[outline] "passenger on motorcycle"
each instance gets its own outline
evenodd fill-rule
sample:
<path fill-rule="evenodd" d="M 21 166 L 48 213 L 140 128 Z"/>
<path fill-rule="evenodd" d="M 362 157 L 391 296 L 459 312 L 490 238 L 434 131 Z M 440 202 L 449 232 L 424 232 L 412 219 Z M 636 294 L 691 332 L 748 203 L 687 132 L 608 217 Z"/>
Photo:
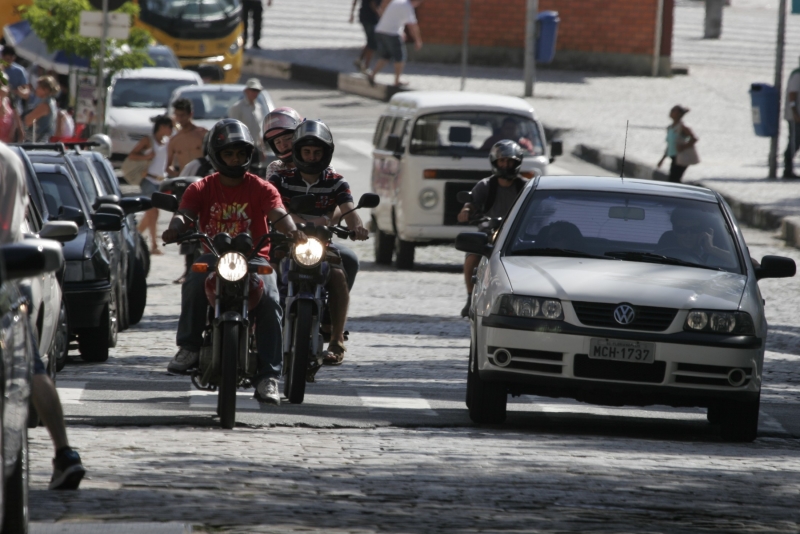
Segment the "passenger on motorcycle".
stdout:
<path fill-rule="evenodd" d="M 501 140 L 494 144 L 490 150 L 489 158 L 493 172 L 492 176 L 479 181 L 472 190 L 472 201 L 465 204 L 458 216 L 459 223 L 479 223 L 479 230 L 492 233 L 487 221 L 494 218 L 504 218 L 514 204 L 518 195 L 527 181 L 519 173 L 524 153 L 519 144 L 510 140 Z M 474 284 L 472 278 L 475 270 L 479 264 L 481 257 L 475 254 L 467 254 L 464 265 L 464 276 L 468 295 L 466 304 L 461 311 L 461 316 L 466 317 L 469 312 Z"/>
<path fill-rule="evenodd" d="M 332 134 L 326 125 L 320 121 L 306 120 L 296 128 L 292 142 L 292 155 L 295 168 L 283 170 L 269 176 L 269 180 L 279 191 L 284 203 L 288 204 L 292 197 L 311 194 L 317 198 L 315 209 L 306 214 L 292 214 L 295 222 L 319 225 L 330 225 L 337 206 L 343 214 L 349 212 L 344 218 L 347 227 L 353 232 L 352 240 L 366 240 L 370 236 L 357 212 L 353 211 L 354 205 L 349 185 L 342 176 L 334 172 L 330 165 L 334 150 Z M 330 250 L 338 251 L 342 259 L 340 266 L 331 262 L 331 276 L 326 286 L 329 292 L 330 320 L 330 340 L 324 364 L 339 365 L 344 359 L 344 331 L 349 303 L 349 289 L 353 284 L 358 264 L 357 255 L 337 242 Z M 348 268 L 354 264 L 356 269 Z M 322 331 L 326 333 L 326 324 Z"/>
<path fill-rule="evenodd" d="M 236 119 L 223 119 L 212 128 L 208 142 L 208 157 L 218 171 L 188 187 L 182 198 L 179 210 L 162 236 L 166 243 L 174 242 L 191 227 L 186 217 L 199 221 L 197 230 L 212 236 L 225 231 L 233 237 L 242 232 L 249 231 L 255 243 L 270 230 L 268 221 L 274 222 L 277 229 L 291 238 L 305 240 L 305 235 L 298 231 L 291 217 L 281 218 L 286 214 L 280 196 L 273 186 L 248 171 L 256 146 L 247 127 Z M 273 273 L 269 275 L 259 275 L 264 284 L 264 294 L 254 311 L 257 323 L 256 339 L 258 356 L 258 373 L 253 382 L 256 387 L 255 397 L 260 401 L 275 404 L 280 404 L 278 384 L 282 361 L 282 311 L 280 305 L 276 277 Z M 197 366 L 207 315 L 207 301 L 204 289 L 207 274 L 191 272 L 182 287 L 182 306 L 176 339 L 179 350 L 167 369 L 172 372 L 183 373 Z M 208 263 L 213 270 L 216 257 L 206 253 L 197 260 Z M 266 266 L 270 247 L 268 243 L 258 254 Z"/>
<path fill-rule="evenodd" d="M 298 125 L 304 121 L 297 111 L 289 107 L 280 107 L 273 110 L 265 117 L 263 125 L 263 139 L 265 144 L 271 148 L 277 159 L 268 165 L 266 174 L 268 178 L 274 173 L 295 167 L 292 158 L 292 137 Z"/>

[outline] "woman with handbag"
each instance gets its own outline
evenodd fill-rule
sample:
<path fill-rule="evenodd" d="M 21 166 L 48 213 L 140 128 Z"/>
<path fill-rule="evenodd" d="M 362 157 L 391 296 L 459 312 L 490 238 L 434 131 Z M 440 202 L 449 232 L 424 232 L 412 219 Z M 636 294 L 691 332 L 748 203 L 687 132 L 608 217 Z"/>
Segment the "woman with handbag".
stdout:
<path fill-rule="evenodd" d="M 671 109 L 669 116 L 673 122 L 667 129 L 667 146 L 664 155 L 656 167 L 660 167 L 668 156 L 672 160 L 669 173 L 669 181 L 677 183 L 681 182 L 683 174 L 689 166 L 699 163 L 699 158 L 695 146 L 698 139 L 690 129 L 683 124 L 682 119 L 685 114 L 689 112 L 688 108 L 677 105 Z"/>

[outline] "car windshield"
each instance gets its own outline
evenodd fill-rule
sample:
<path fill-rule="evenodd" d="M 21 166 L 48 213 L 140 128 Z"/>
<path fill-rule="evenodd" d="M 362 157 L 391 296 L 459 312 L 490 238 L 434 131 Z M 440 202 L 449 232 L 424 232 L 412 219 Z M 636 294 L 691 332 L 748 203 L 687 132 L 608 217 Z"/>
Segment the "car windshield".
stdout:
<path fill-rule="evenodd" d="M 166 50 L 154 49 L 148 49 L 148 55 L 155 63 L 154 67 L 171 68 L 176 68 L 180 69 L 181 67 L 174 54 Z"/>
<path fill-rule="evenodd" d="M 111 107 L 144 108 L 167 108 L 170 96 L 176 88 L 186 85 L 196 85 L 196 81 L 188 80 L 160 79 L 138 79 L 121 78 L 114 82 Z"/>
<path fill-rule="evenodd" d="M 162 16 L 179 19 L 206 19 L 223 17 L 235 11 L 239 4 L 239 0 L 146 0 L 146 10 L 156 12 Z"/>
<path fill-rule="evenodd" d="M 93 206 L 96 200 L 101 194 L 98 190 L 91 171 L 86 161 L 81 157 L 72 157 L 70 159 L 77 171 L 80 187 L 86 196 L 89 206 Z"/>
<path fill-rule="evenodd" d="M 228 116 L 228 110 L 231 106 L 244 97 L 242 89 L 210 89 L 208 90 L 198 90 L 182 91 L 176 98 L 187 98 L 192 102 L 193 110 L 193 118 L 196 120 L 219 120 Z M 271 109 L 263 92 L 258 95 L 258 100 L 266 114 Z"/>
<path fill-rule="evenodd" d="M 506 248 L 506 255 L 576 256 L 595 257 L 617 260 L 671 264 L 722 270 L 738 273 L 742 272 L 732 232 L 718 204 L 710 202 L 661 196 L 591 191 L 541 190 L 533 192 L 517 217 Z"/>
<path fill-rule="evenodd" d="M 412 132 L 410 148 L 411 154 L 441 156 L 487 158 L 492 145 L 503 139 L 511 139 L 519 143 L 527 155 L 544 155 L 544 148 L 537 125 L 531 118 L 512 114 L 492 112 L 451 112 L 426 115 L 417 119 Z"/>
<path fill-rule="evenodd" d="M 73 207 L 81 210 L 83 209 L 67 176 L 59 173 L 53 173 L 41 172 L 36 174 L 42 188 L 46 205 L 50 214 L 56 214 L 61 206 Z"/>

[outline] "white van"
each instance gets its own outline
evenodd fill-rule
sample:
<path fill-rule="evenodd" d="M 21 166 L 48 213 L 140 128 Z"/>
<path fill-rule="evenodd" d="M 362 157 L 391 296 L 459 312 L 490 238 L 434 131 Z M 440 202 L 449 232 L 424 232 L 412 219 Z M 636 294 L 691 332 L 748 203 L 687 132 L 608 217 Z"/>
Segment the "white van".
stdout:
<path fill-rule="evenodd" d="M 412 269 L 415 246 L 453 242 L 459 233 L 474 229 L 457 223 L 457 215 L 462 206 L 456 198 L 460 191 L 471 190 L 476 182 L 492 174 L 488 157 L 491 146 L 499 140 L 510 138 L 520 143 L 526 151 L 521 173 L 529 178 L 537 174 L 546 174 L 547 165 L 562 151 L 561 141 L 554 141 L 548 157 L 544 131 L 530 104 L 520 98 L 483 93 L 413 91 L 396 94 L 379 120 L 373 140 L 372 190 L 381 196 L 381 203 L 372 213 L 375 232 L 375 254 L 377 263 L 391 264 L 393 253 L 399 269 Z"/>

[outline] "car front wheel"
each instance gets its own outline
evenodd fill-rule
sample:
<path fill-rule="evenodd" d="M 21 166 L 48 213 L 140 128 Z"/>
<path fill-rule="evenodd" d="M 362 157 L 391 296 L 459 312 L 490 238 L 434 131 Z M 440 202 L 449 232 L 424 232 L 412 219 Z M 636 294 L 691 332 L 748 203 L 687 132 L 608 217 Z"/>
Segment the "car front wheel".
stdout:
<path fill-rule="evenodd" d="M 467 402 L 470 418 L 475 424 L 500 424 L 505 422 L 507 413 L 507 389 L 503 383 L 485 381 L 480 378 L 477 365 L 477 349 L 471 341 L 470 356 L 470 363 L 468 371 L 467 384 L 468 397 Z"/>
<path fill-rule="evenodd" d="M 725 441 L 734 442 L 751 442 L 755 440 L 757 436 L 760 404 L 760 391 L 758 396 L 751 400 L 735 402 L 720 407 L 721 413 L 719 414 L 721 429 L 721 436 Z"/>

